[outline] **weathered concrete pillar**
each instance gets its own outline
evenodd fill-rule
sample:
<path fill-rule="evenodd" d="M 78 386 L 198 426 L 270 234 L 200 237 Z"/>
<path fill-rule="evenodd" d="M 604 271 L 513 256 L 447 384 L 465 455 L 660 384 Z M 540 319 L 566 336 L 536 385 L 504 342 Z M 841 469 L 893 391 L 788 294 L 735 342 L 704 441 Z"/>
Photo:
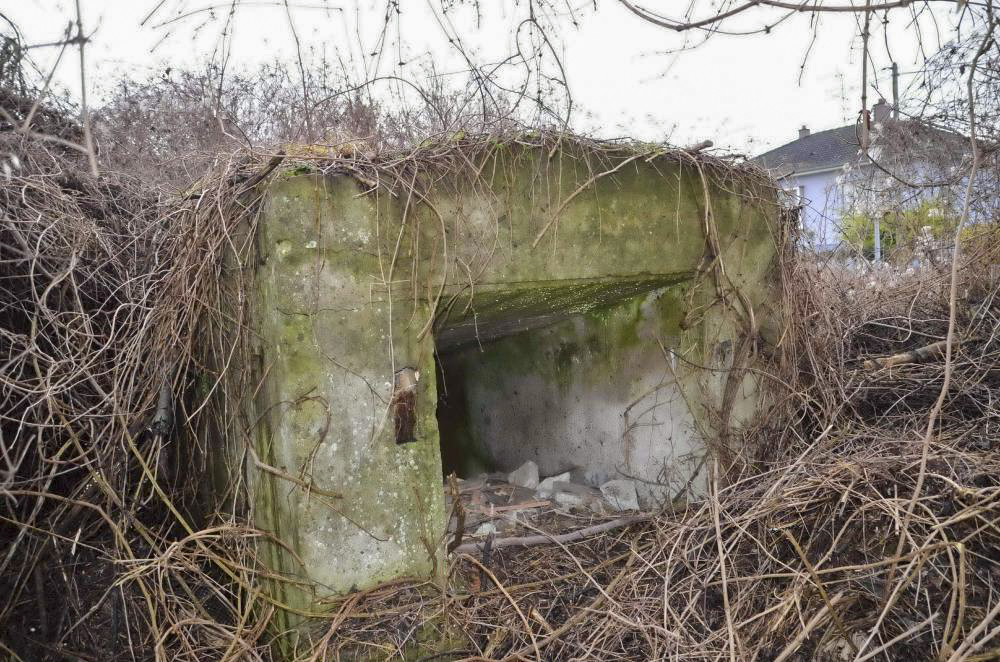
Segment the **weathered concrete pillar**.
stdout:
<path fill-rule="evenodd" d="M 382 208 L 350 177 L 288 176 L 273 185 L 258 236 L 262 262 L 257 273 L 262 385 L 258 408 L 261 415 L 257 454 L 276 471 L 255 471 L 255 518 L 294 551 L 294 556 L 271 544 L 283 571 L 314 584 L 317 595 L 346 592 L 406 574 L 429 574 L 440 563 L 439 542 L 444 514 L 435 408 L 433 338 L 429 332 L 419 336 L 430 315 L 427 302 L 415 301 L 405 284 L 410 265 L 378 254 L 380 214 L 393 214 L 392 206 Z M 411 443 L 396 444 L 391 407 L 394 374 L 406 367 L 432 378 L 417 381 L 415 433 Z M 289 603 L 302 608 L 309 606 L 308 591 L 290 590 Z M 381 217 L 382 230 L 401 227 Z"/>
<path fill-rule="evenodd" d="M 503 465 L 538 456 L 552 472 L 583 462 L 606 478 L 630 470 L 653 480 L 659 468 L 674 469 L 666 497 L 696 475 L 723 404 L 738 418 L 754 411 L 759 396 L 754 380 L 742 373 L 727 381 L 733 357 L 748 330 L 766 340 L 776 324 L 777 280 L 773 270 L 779 239 L 776 199 L 764 180 L 707 160 L 700 164 L 671 152 L 641 155 L 624 148 L 597 152 L 566 141 L 557 150 L 504 142 L 466 147 L 467 169 L 442 173 L 416 156 L 405 166 L 382 164 L 401 176 L 390 193 L 366 177 L 287 170 L 271 183 L 256 239 L 261 259 L 255 277 L 260 388 L 253 396 L 259 417 L 253 426 L 255 462 L 248 463 L 255 522 L 282 543 L 267 546 L 272 566 L 293 581 L 276 584 L 279 602 L 304 610 L 321 609 L 316 600 L 405 575 L 427 576 L 442 569 L 444 518 L 437 407 L 434 344 L 463 378 L 469 447 Z M 647 420 L 655 410 L 666 433 L 644 431 L 631 423 Z M 418 372 L 416 385 L 398 384 Z M 648 498 L 666 496 L 650 488 Z"/>

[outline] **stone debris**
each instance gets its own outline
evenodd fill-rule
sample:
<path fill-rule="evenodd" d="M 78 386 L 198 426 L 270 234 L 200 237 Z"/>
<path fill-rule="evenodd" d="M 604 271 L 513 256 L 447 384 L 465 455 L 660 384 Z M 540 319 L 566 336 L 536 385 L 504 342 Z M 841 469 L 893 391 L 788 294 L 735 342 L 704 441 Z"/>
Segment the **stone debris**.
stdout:
<path fill-rule="evenodd" d="M 853 660 L 857 651 L 861 649 L 867 639 L 867 635 L 863 632 L 854 631 L 850 637 L 850 642 L 841 635 L 833 638 L 819 648 L 816 652 L 816 660 L 823 662 L 840 662 Z"/>
<path fill-rule="evenodd" d="M 583 507 L 598 511 L 602 510 L 602 495 L 598 489 L 569 482 L 554 482 L 552 499 L 558 504 L 566 508 Z"/>
<path fill-rule="evenodd" d="M 551 498 L 555 491 L 555 483 L 571 483 L 570 472 L 564 472 L 564 473 L 546 478 L 538 484 L 535 496 L 539 498 Z"/>
<path fill-rule="evenodd" d="M 613 480 L 605 483 L 600 489 L 572 481 L 570 471 L 548 477 L 537 483 L 537 490 L 514 483 L 511 479 L 531 482 L 532 470 L 538 471 L 534 462 L 528 462 L 509 474 L 484 473 L 475 478 L 457 480 L 457 494 L 461 502 L 461 523 L 466 537 L 480 539 L 492 534 L 497 537 L 529 535 L 539 527 L 547 531 L 561 531 L 585 526 L 595 518 L 607 517 L 622 511 L 639 509 L 635 483 L 628 480 Z M 455 491 L 445 484 L 446 512 L 453 514 Z M 455 536 L 459 519 L 450 515 L 448 523 L 449 534 Z"/>
<path fill-rule="evenodd" d="M 609 504 L 615 509 L 619 511 L 639 510 L 639 506 L 637 492 L 634 481 L 629 480 L 612 480 L 601 485 L 600 490 Z"/>
<path fill-rule="evenodd" d="M 530 489 L 534 489 L 538 487 L 539 483 L 539 472 L 537 464 L 530 460 L 525 462 L 514 471 L 507 475 L 506 479 L 510 484 Z"/>

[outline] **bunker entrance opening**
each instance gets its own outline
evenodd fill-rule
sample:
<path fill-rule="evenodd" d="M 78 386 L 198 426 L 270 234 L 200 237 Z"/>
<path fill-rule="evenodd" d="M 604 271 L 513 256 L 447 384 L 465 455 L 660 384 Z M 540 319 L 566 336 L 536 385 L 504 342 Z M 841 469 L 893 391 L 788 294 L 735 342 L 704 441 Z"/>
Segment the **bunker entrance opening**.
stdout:
<path fill-rule="evenodd" d="M 690 415 L 674 381 L 662 347 L 674 344 L 680 332 L 681 279 L 664 277 L 557 285 L 486 297 L 478 312 L 465 313 L 459 320 L 439 320 L 436 335 L 437 417 L 444 475 L 473 478 L 485 473 L 509 473 L 531 460 L 542 477 L 570 474 L 574 483 L 597 487 L 613 479 L 645 479 L 645 495 L 670 489 L 650 469 L 657 464 L 675 465 L 678 440 L 692 440 Z M 630 421 L 627 414 L 631 407 L 637 415 Z M 647 429 L 631 430 L 633 423 Z"/>

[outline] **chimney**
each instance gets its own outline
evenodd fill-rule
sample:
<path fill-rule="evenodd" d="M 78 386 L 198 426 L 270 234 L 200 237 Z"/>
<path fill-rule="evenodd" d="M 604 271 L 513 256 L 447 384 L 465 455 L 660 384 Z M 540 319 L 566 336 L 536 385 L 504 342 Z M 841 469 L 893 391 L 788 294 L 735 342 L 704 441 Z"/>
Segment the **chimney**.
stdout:
<path fill-rule="evenodd" d="M 892 109 L 885 99 L 880 99 L 872 108 L 872 121 L 875 123 L 883 123 L 891 118 Z"/>
<path fill-rule="evenodd" d="M 804 124 L 798 131 L 798 135 L 799 139 L 805 138 L 810 135 L 810 129 Z"/>

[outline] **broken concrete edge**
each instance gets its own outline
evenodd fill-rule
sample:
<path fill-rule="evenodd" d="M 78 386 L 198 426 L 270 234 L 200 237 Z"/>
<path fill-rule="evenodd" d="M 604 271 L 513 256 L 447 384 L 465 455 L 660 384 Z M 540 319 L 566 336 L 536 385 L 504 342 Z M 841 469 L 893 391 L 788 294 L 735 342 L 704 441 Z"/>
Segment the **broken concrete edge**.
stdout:
<path fill-rule="evenodd" d="M 639 504 L 637 490 L 634 482 L 630 480 L 615 479 L 607 482 L 600 486 L 600 490 L 608 502 L 619 511 L 639 511 Z"/>
<path fill-rule="evenodd" d="M 557 492 L 556 483 L 571 483 L 570 472 L 564 472 L 559 474 L 548 477 L 539 482 L 535 494 L 536 498 L 548 498 L 553 496 Z"/>

